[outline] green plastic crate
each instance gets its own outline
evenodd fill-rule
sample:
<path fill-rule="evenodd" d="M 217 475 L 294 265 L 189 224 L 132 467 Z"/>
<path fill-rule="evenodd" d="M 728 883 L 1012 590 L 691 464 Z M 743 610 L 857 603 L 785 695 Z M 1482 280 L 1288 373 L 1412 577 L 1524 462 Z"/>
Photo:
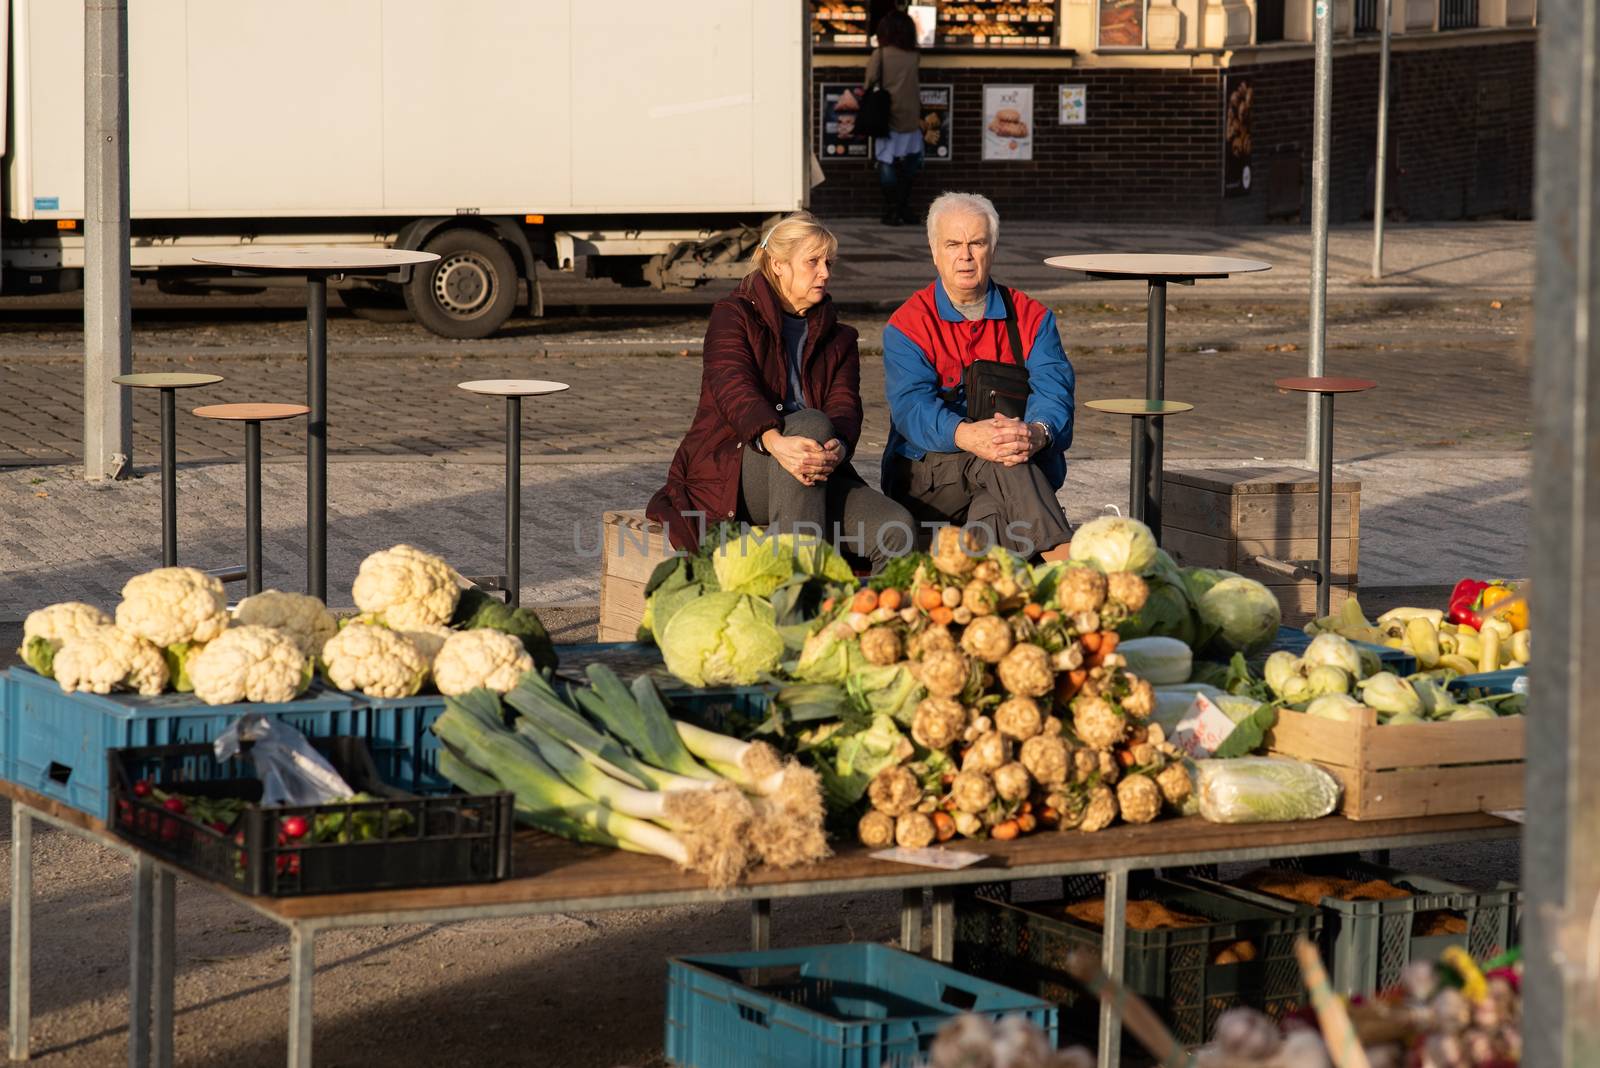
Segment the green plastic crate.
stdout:
<path fill-rule="evenodd" d="M 1183 1044 L 1196 1046 L 1210 1039 L 1217 1018 L 1228 1009 L 1249 1005 L 1279 1018 L 1304 1004 L 1304 992 L 1292 948 L 1297 937 L 1317 938 L 1322 919 L 1317 909 L 1246 901 L 1220 887 L 1149 876 L 1132 881 L 1129 900 L 1155 900 L 1169 908 L 1212 921 L 1202 926 L 1154 931 L 1127 930 L 1123 984 L 1149 1002 Z M 1098 1028 L 1099 1002 L 1069 976 L 1065 964 L 1073 950 L 1101 953 L 1102 931 L 1063 914 L 1065 905 L 1105 892 L 1101 876 L 1076 876 L 1061 881 L 1061 889 L 1046 900 L 1015 902 L 974 894 L 958 904 L 955 934 L 955 966 L 979 976 L 1010 983 L 1062 1006 L 1062 1031 L 1092 1040 Z M 1236 964 L 1214 964 L 1213 959 L 1225 946 L 1247 940 L 1257 949 L 1255 960 Z"/>
<path fill-rule="evenodd" d="M 1382 879 L 1414 893 L 1408 898 L 1373 901 L 1348 901 L 1325 897 L 1321 903 L 1324 959 L 1330 961 L 1330 978 L 1335 991 L 1350 995 L 1370 995 L 1397 985 L 1404 967 L 1413 960 L 1435 960 L 1450 946 L 1464 946 L 1476 960 L 1488 960 L 1509 946 L 1515 888 L 1476 890 L 1427 876 L 1403 872 L 1342 856 L 1335 858 L 1315 858 L 1293 864 L 1279 863 L 1272 866 L 1360 880 Z M 1418 916 L 1437 912 L 1448 912 L 1466 919 L 1466 933 L 1422 935 L 1414 933 Z M 1258 900 L 1267 896 L 1229 885 L 1227 890 Z"/>
<path fill-rule="evenodd" d="M 852 944 L 685 957 L 669 959 L 665 1048 L 669 1062 L 687 1068 L 910 1068 L 921 1065 L 937 1031 L 959 1013 L 976 1013 L 996 1019 L 1021 1013 L 1044 1031 L 1054 1045 L 1057 1035 L 1057 1009 L 1037 998 L 877 943 Z"/>

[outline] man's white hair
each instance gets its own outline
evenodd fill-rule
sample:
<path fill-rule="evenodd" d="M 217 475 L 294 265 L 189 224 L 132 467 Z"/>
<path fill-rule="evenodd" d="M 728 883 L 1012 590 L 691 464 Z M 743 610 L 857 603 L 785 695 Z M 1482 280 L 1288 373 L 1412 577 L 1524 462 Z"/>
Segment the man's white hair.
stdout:
<path fill-rule="evenodd" d="M 938 196 L 929 207 L 927 215 L 927 232 L 930 248 L 936 247 L 938 222 L 946 213 L 967 213 L 980 215 L 986 219 L 989 245 L 992 251 L 997 245 L 999 222 L 998 213 L 990 199 L 980 194 L 961 192 L 945 192 Z"/>

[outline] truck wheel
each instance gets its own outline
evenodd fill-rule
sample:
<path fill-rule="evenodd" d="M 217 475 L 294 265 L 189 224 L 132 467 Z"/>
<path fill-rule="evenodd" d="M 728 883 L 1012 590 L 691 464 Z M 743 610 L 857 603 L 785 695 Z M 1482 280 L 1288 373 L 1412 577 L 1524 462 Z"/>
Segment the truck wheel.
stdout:
<path fill-rule="evenodd" d="M 405 302 L 417 321 L 437 335 L 457 339 L 480 339 L 495 333 L 511 316 L 517 297 L 517 275 L 512 256 L 496 238 L 476 230 L 457 227 L 435 236 L 423 246 L 423 251 L 438 253 L 440 260 L 413 271 L 411 281 L 404 286 Z"/>
<path fill-rule="evenodd" d="M 410 322 L 412 317 L 399 286 L 385 282 L 375 283 L 356 282 L 338 291 L 340 299 L 346 308 L 358 319 L 381 323 L 395 323 Z"/>

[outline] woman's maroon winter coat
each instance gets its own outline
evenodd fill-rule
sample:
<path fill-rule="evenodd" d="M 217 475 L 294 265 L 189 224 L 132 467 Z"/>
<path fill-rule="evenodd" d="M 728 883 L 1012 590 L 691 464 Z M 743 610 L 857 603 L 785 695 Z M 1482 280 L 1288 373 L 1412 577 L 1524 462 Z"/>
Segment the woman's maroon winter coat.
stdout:
<path fill-rule="evenodd" d="M 769 429 L 783 427 L 788 361 L 782 343 L 782 305 L 766 278 L 758 272 L 746 277 L 735 292 L 713 306 L 703 348 L 704 362 L 700 397 L 693 421 L 672 462 L 666 485 L 653 496 L 646 510 L 650 519 L 666 524 L 673 547 L 693 552 L 704 530 L 738 515 L 742 454 Z M 840 323 L 830 297 L 806 312 L 808 327 L 802 362 L 802 388 L 805 405 L 824 411 L 849 456 L 854 453 L 862 425 L 858 333 L 853 327 Z"/>

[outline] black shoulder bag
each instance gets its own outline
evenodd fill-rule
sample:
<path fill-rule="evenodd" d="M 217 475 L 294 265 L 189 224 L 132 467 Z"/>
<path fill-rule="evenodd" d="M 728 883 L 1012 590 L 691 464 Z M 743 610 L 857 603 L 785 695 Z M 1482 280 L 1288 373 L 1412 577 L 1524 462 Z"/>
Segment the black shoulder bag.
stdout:
<path fill-rule="evenodd" d="M 1006 313 L 1005 324 L 1013 363 L 1003 362 L 1003 357 L 995 360 L 977 359 L 966 368 L 963 377 L 968 419 L 974 421 L 989 419 L 997 413 L 1020 420 L 1024 418 L 1030 393 L 1030 385 L 1013 298 L 1009 289 L 997 283 Z"/>
<path fill-rule="evenodd" d="M 856 123 L 857 131 L 869 137 L 878 138 L 887 137 L 891 131 L 891 95 L 882 85 L 882 73 L 871 86 L 866 88 L 862 97 Z"/>

